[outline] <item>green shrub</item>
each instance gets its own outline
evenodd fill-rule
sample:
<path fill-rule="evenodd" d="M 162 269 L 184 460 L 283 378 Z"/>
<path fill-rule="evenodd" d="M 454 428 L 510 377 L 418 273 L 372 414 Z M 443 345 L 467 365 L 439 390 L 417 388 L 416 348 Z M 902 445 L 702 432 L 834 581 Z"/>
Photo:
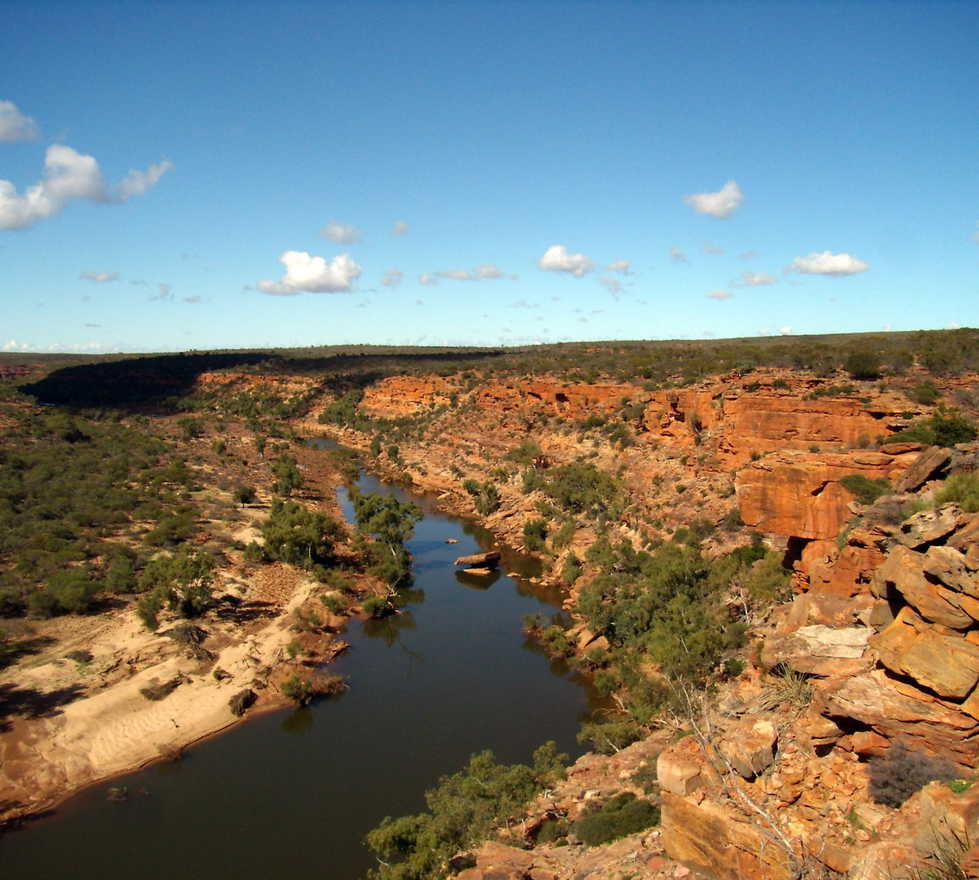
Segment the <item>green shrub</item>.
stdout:
<path fill-rule="evenodd" d="M 907 392 L 909 397 L 919 404 L 928 406 L 933 405 L 939 400 L 940 394 L 936 387 L 930 382 L 925 382 L 915 386 Z"/>
<path fill-rule="evenodd" d="M 542 451 L 539 445 L 535 442 L 531 440 L 523 440 L 519 446 L 507 453 L 506 457 L 507 459 L 521 464 L 530 465 L 534 460 L 542 455 Z"/>
<path fill-rule="evenodd" d="M 888 442 L 920 442 L 928 445 L 953 446 L 959 443 L 966 443 L 976 439 L 977 433 L 975 425 L 968 419 L 952 411 L 939 411 L 930 417 L 919 421 L 908 428 L 888 438 Z"/>
<path fill-rule="evenodd" d="M 532 765 L 506 765 L 497 763 L 492 751 L 484 751 L 472 756 L 464 769 L 452 775 L 441 777 L 436 787 L 425 792 L 427 812 L 395 818 L 387 817 L 365 837 L 367 844 L 377 857 L 378 865 L 373 874 L 378 880 L 429 880 L 444 876 L 446 863 L 450 857 L 482 841 L 496 825 L 519 813 L 535 794 L 563 776 L 566 756 L 558 754 L 554 743 L 548 743 L 534 751 Z"/>
<path fill-rule="evenodd" d="M 637 799 L 632 792 L 623 792 L 603 804 L 597 811 L 588 812 L 575 822 L 572 829 L 576 837 L 587 846 L 598 846 L 637 832 L 658 824 L 660 820 L 660 808 L 647 800 Z"/>
<path fill-rule="evenodd" d="M 590 463 L 577 462 L 556 468 L 547 481 L 545 491 L 559 507 L 570 513 L 596 515 L 606 511 L 614 518 L 614 511 L 621 499 L 622 490 L 618 482 L 610 475 L 600 470 Z"/>
<path fill-rule="evenodd" d="M 472 498 L 477 512 L 484 516 L 488 516 L 499 509 L 501 501 L 499 493 L 495 485 L 489 482 L 480 483 L 474 479 L 468 479 L 463 482 L 463 487 Z"/>
<path fill-rule="evenodd" d="M 561 576 L 562 582 L 568 585 L 573 585 L 581 575 L 582 571 L 582 565 L 580 560 L 572 553 L 566 559 L 562 567 Z"/>
<path fill-rule="evenodd" d="M 328 564 L 332 561 L 335 542 L 343 535 L 343 528 L 336 520 L 321 512 L 308 510 L 297 502 L 274 499 L 267 521 L 262 525 L 262 535 L 265 543 L 264 552 L 269 558 L 309 569 L 316 564 Z"/>
<path fill-rule="evenodd" d="M 280 686 L 281 693 L 288 699 L 300 706 L 304 706 L 311 702 L 314 696 L 314 689 L 311 681 L 307 678 L 303 678 L 295 674 Z"/>
<path fill-rule="evenodd" d="M 526 522 L 523 527 L 523 538 L 526 549 L 532 552 L 543 550 L 545 546 L 545 542 L 548 534 L 547 523 L 544 519 L 534 519 Z"/>
<path fill-rule="evenodd" d="M 876 353 L 864 350 L 851 352 L 847 357 L 844 366 L 851 378 L 859 380 L 875 380 L 880 378 L 880 361 Z"/>
<path fill-rule="evenodd" d="M 392 611 L 391 604 L 386 598 L 372 595 L 365 598 L 361 604 L 363 611 L 370 617 L 376 619 L 383 617 Z"/>
<path fill-rule="evenodd" d="M 882 495 L 888 494 L 893 490 L 890 483 L 886 478 L 870 479 L 861 474 L 850 474 L 840 478 L 840 484 L 852 494 L 859 503 L 867 505 L 873 504 Z"/>
<path fill-rule="evenodd" d="M 254 502 L 257 494 L 255 487 L 248 485 L 237 485 L 234 490 L 233 495 L 235 502 L 241 505 L 245 505 Z"/>
<path fill-rule="evenodd" d="M 953 502 L 959 504 L 964 511 L 971 513 L 979 512 L 979 473 L 971 472 L 950 476 L 942 485 L 935 495 L 935 506 Z"/>

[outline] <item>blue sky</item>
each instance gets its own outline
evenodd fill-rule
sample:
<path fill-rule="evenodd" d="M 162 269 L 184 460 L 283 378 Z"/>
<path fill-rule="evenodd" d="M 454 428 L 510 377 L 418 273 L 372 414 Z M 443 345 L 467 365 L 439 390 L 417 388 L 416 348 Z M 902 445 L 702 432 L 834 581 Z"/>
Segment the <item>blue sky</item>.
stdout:
<path fill-rule="evenodd" d="M 0 350 L 141 351 L 344 343 L 483 344 L 916 329 L 979 325 L 979 16 L 974 3 L 512 3 L 184 4 L 10 3 L 0 1 Z"/>

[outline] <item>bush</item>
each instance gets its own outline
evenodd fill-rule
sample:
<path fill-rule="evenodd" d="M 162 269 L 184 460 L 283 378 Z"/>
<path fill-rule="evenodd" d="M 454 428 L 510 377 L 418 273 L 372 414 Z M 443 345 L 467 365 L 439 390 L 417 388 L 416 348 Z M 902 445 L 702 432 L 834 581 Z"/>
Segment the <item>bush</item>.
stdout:
<path fill-rule="evenodd" d="M 229 700 L 229 707 L 233 715 L 240 717 L 253 705 L 257 698 L 257 694 L 249 688 L 245 688 L 232 696 Z"/>
<path fill-rule="evenodd" d="M 649 801 L 638 799 L 630 792 L 623 792 L 603 804 L 597 811 L 587 813 L 574 823 L 573 832 L 586 846 L 597 846 L 637 832 L 658 824 L 660 820 L 660 808 Z"/>
<path fill-rule="evenodd" d="M 852 474 L 841 477 L 840 484 L 848 491 L 853 494 L 858 502 L 865 505 L 873 504 L 880 496 L 890 493 L 892 488 L 889 481 L 883 478 L 872 480 L 861 474 Z"/>
<path fill-rule="evenodd" d="M 958 776 L 955 766 L 949 760 L 921 752 L 912 751 L 902 742 L 894 743 L 885 756 L 871 759 L 869 769 L 871 797 L 877 802 L 897 809 L 912 795 L 932 781 L 950 781 Z"/>
<path fill-rule="evenodd" d="M 539 551 L 544 549 L 547 536 L 547 522 L 539 518 L 525 522 L 523 529 L 523 538 L 525 547 L 529 551 Z"/>
<path fill-rule="evenodd" d="M 963 510 L 970 513 L 979 512 L 979 473 L 973 472 L 953 475 L 947 479 L 935 495 L 935 502 L 936 506 L 951 502 L 958 503 Z"/>
<path fill-rule="evenodd" d="M 255 487 L 248 485 L 237 485 L 234 490 L 234 499 L 238 504 L 243 505 L 253 503 L 257 494 Z"/>
<path fill-rule="evenodd" d="M 558 754 L 554 743 L 547 743 L 534 752 L 532 765 L 506 765 L 497 763 L 492 752 L 487 750 L 471 756 L 467 766 L 454 775 L 441 777 L 436 787 L 425 793 L 428 812 L 395 818 L 387 817 L 366 836 L 366 842 L 379 860 L 374 875 L 378 880 L 427 880 L 444 876 L 446 863 L 449 858 L 483 840 L 495 825 L 515 815 L 542 789 L 564 775 L 563 765 L 568 756 Z"/>
<path fill-rule="evenodd" d="M 563 565 L 561 573 L 561 578 L 562 582 L 568 585 L 573 585 L 581 575 L 582 571 L 582 566 L 580 560 L 572 553 L 566 559 Z"/>
<path fill-rule="evenodd" d="M 291 700 L 299 706 L 304 706 L 311 702 L 314 696 L 314 689 L 311 681 L 305 678 L 301 678 L 298 674 L 294 674 L 291 678 L 284 682 L 280 687 L 280 691 L 286 698 Z"/>
<path fill-rule="evenodd" d="M 480 483 L 473 479 L 467 479 L 463 484 L 463 488 L 472 496 L 476 511 L 486 517 L 500 508 L 500 495 L 495 485 L 491 483 Z"/>
<path fill-rule="evenodd" d="M 953 412 L 941 411 L 926 419 L 920 420 L 908 428 L 888 438 L 888 442 L 899 442 L 906 441 L 923 443 L 927 445 L 953 446 L 959 443 L 966 443 L 976 439 L 977 433 L 975 425 L 969 420 Z"/>
<path fill-rule="evenodd" d="M 342 528 L 338 522 L 322 512 L 310 511 L 294 501 L 283 501 L 275 499 L 268 518 L 261 528 L 265 543 L 264 553 L 271 559 L 282 561 L 308 569 L 317 564 L 327 564 L 332 561 L 334 544 L 342 535 Z"/>
<path fill-rule="evenodd" d="M 924 382 L 914 387 L 908 391 L 908 396 L 917 403 L 928 406 L 936 403 L 940 396 L 939 392 L 935 386 L 930 382 Z"/>
<path fill-rule="evenodd" d="M 364 599 L 362 606 L 363 612 L 373 619 L 378 619 L 383 617 L 392 610 L 390 603 L 386 598 L 372 595 Z"/>
<path fill-rule="evenodd" d="M 859 380 L 875 380 L 880 378 L 880 362 L 877 354 L 867 351 L 854 351 L 846 358 L 844 366 L 851 378 Z"/>
<path fill-rule="evenodd" d="M 607 510 L 614 519 L 613 509 L 620 499 L 621 489 L 617 481 L 610 475 L 596 468 L 594 464 L 577 462 L 557 468 L 547 482 L 545 492 L 564 510 L 571 513 L 582 513 L 596 515 Z"/>

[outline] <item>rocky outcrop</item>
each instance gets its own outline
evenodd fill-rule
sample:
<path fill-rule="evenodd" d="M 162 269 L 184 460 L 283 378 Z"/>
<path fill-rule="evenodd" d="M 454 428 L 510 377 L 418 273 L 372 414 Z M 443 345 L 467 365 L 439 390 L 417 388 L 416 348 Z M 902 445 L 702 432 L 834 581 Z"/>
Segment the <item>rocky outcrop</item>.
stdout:
<path fill-rule="evenodd" d="M 854 496 L 838 482 L 846 475 L 861 475 L 871 480 L 891 478 L 901 473 L 903 466 L 899 459 L 882 453 L 862 452 L 833 454 L 784 452 L 773 454 L 753 463 L 738 473 L 735 484 L 741 518 L 746 525 L 764 532 L 810 540 L 823 540 L 835 538 L 851 516 L 849 505 Z"/>
<path fill-rule="evenodd" d="M 951 455 L 950 450 L 939 447 L 931 447 L 920 454 L 911 466 L 895 483 L 895 491 L 900 492 L 913 492 L 920 488 L 927 482 L 945 471 L 950 463 Z"/>
<path fill-rule="evenodd" d="M 424 411 L 450 404 L 453 388 L 444 378 L 437 376 L 392 376 L 381 380 L 366 389 L 360 405 L 365 412 L 371 416 L 383 418 L 397 418 L 416 415 Z"/>
<path fill-rule="evenodd" d="M 855 398 L 837 398 L 801 399 L 796 394 L 775 396 L 730 392 L 724 401 L 725 433 L 731 440 L 727 453 L 743 462 L 753 453 L 761 454 L 788 449 L 804 450 L 815 444 L 825 451 L 842 451 L 855 447 L 867 447 L 877 439 L 889 433 L 887 415 L 896 415 L 889 405 L 884 412 L 869 409 L 868 405 Z"/>

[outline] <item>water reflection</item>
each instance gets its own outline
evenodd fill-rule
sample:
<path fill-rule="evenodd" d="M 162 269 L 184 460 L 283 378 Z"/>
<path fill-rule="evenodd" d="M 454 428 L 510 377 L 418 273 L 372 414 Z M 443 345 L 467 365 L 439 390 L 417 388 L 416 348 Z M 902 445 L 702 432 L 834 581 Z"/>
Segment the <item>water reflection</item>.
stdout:
<path fill-rule="evenodd" d="M 308 735 L 312 732 L 315 722 L 315 714 L 311 707 L 302 707 L 289 712 L 282 721 L 280 728 L 282 732 L 295 736 L 304 736 Z"/>
<path fill-rule="evenodd" d="M 457 582 L 462 585 L 473 589 L 482 590 L 487 590 L 501 578 L 502 574 L 498 569 L 479 574 L 463 570 L 458 570 L 454 572 L 454 576 Z"/>

